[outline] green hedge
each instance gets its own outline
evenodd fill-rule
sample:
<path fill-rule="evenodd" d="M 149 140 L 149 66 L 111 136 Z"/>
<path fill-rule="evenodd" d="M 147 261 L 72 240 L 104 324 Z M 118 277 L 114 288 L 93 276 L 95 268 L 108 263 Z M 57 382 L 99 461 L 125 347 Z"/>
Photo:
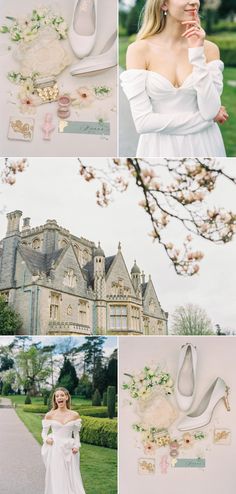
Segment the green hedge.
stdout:
<path fill-rule="evenodd" d="M 215 43 L 219 46 L 220 50 L 221 58 L 226 66 L 236 66 L 236 36 L 221 36 L 213 35 L 206 38 Z"/>
<path fill-rule="evenodd" d="M 108 414 L 107 407 L 105 406 L 98 406 L 100 407 L 91 406 L 89 407 L 77 407 L 76 410 L 80 415 L 102 418 L 108 418 Z M 117 412 L 116 415 L 114 416 L 117 416 Z"/>
<path fill-rule="evenodd" d="M 48 412 L 48 408 L 47 405 L 31 404 L 30 405 L 26 405 L 22 407 L 21 407 L 24 412 L 36 413 L 45 414 Z"/>
<path fill-rule="evenodd" d="M 215 23 L 213 27 L 213 31 L 214 33 L 223 32 L 236 32 L 236 23 L 234 22 L 227 21 L 221 20 L 223 21 L 218 21 L 216 25 Z"/>
<path fill-rule="evenodd" d="M 117 421 L 108 419 L 100 418 L 95 418 L 84 416 L 82 416 L 82 428 L 80 433 L 81 441 L 85 443 L 116 449 L 117 447 Z"/>
<path fill-rule="evenodd" d="M 107 407 L 103 407 L 101 406 L 97 407 L 93 406 L 92 407 L 77 409 L 78 413 L 84 415 L 84 416 L 88 416 L 102 418 L 107 418 L 108 416 L 107 411 Z"/>

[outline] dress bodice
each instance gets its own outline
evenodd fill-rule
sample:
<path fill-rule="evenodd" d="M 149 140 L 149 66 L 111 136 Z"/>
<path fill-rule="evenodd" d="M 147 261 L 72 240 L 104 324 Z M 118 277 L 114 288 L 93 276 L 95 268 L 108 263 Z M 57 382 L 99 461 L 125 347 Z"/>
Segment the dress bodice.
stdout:
<path fill-rule="evenodd" d="M 82 423 L 81 419 L 72 420 L 67 422 L 64 424 L 56 420 L 52 419 L 44 419 L 42 422 L 43 429 L 42 436 L 45 443 L 48 435 L 49 430 L 51 429 L 50 437 L 52 437 L 54 442 L 69 442 L 69 444 L 76 447 L 80 446 L 79 436 L 79 432 L 81 428 L 81 423 Z"/>
<path fill-rule="evenodd" d="M 195 112 L 198 110 L 197 97 L 197 92 L 194 86 L 192 74 L 184 81 L 183 85 L 177 88 L 172 85 L 170 81 L 160 74 L 155 72 L 147 71 L 146 78 L 146 90 L 152 104 L 153 110 L 160 113 L 177 112 L 181 111 L 184 112 Z"/>
<path fill-rule="evenodd" d="M 214 120 L 221 108 L 221 95 L 223 88 L 223 73 L 224 64 L 221 60 L 206 61 L 204 47 L 198 47 L 188 49 L 189 62 L 192 66 L 192 71 L 180 87 L 176 87 L 165 77 L 157 72 L 140 69 L 131 69 L 124 71 L 121 75 L 121 85 L 129 101 L 132 115 L 136 130 L 141 135 L 137 152 L 138 156 L 200 156 L 220 156 L 226 156 L 221 135 L 218 126 Z M 198 147 L 201 139 L 202 145 Z"/>
<path fill-rule="evenodd" d="M 157 72 L 139 69 L 132 69 L 124 71 L 121 77 L 123 87 L 128 99 L 134 96 L 136 92 L 139 92 L 141 88 L 146 91 L 147 96 L 149 97 L 152 104 L 153 111 L 166 114 L 170 112 L 174 113 L 193 112 L 197 112 L 199 108 L 198 99 L 198 84 L 199 76 L 197 77 L 195 67 L 193 70 L 186 78 L 182 85 L 176 88 L 165 76 Z M 208 72 L 211 78 L 218 86 L 222 86 L 222 74 L 224 66 L 223 62 L 219 60 L 215 60 L 206 64 Z M 129 89 L 129 83 L 131 86 Z"/>

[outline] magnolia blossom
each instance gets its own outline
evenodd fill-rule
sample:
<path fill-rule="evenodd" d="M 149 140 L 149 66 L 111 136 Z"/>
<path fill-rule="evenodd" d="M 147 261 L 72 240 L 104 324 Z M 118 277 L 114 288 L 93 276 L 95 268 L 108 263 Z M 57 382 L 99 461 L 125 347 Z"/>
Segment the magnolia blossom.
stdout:
<path fill-rule="evenodd" d="M 24 171 L 28 165 L 27 159 L 25 158 L 16 159 L 13 161 L 11 161 L 7 158 L 5 158 L 5 166 L 1 174 L 1 178 L 3 183 L 6 183 L 13 186 L 16 181 L 16 178 L 15 176 L 19 171 L 20 173 Z"/>

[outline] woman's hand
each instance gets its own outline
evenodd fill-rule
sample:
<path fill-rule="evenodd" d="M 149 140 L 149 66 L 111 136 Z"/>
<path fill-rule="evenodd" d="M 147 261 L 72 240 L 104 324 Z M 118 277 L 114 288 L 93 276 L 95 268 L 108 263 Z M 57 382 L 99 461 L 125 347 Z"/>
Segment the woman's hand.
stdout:
<path fill-rule="evenodd" d="M 49 445 L 52 445 L 53 443 L 53 439 L 49 437 L 49 438 L 46 439 L 46 443 Z"/>
<path fill-rule="evenodd" d="M 77 454 L 79 450 L 78 448 L 74 447 L 73 449 L 72 447 L 72 452 L 73 454 Z"/>
<path fill-rule="evenodd" d="M 199 17 L 197 11 L 195 11 L 192 21 L 183 21 L 181 25 L 186 26 L 186 30 L 181 36 L 187 39 L 189 48 L 191 48 L 200 47 L 204 45 L 204 41 L 206 34 L 202 27 L 201 26 Z"/>
<path fill-rule="evenodd" d="M 215 122 L 222 124 L 226 122 L 228 120 L 229 116 L 227 112 L 225 107 L 223 106 L 221 106 L 219 111 L 214 119 Z"/>

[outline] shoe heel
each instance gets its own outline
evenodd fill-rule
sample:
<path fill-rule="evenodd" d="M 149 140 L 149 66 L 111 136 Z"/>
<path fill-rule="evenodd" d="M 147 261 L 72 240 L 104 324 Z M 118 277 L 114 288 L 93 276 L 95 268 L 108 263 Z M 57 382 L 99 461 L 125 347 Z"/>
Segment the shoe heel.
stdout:
<path fill-rule="evenodd" d="M 229 410 L 230 412 L 229 396 L 229 389 L 231 389 L 227 386 L 225 390 L 225 394 L 223 398 L 225 406 L 228 412 Z"/>

